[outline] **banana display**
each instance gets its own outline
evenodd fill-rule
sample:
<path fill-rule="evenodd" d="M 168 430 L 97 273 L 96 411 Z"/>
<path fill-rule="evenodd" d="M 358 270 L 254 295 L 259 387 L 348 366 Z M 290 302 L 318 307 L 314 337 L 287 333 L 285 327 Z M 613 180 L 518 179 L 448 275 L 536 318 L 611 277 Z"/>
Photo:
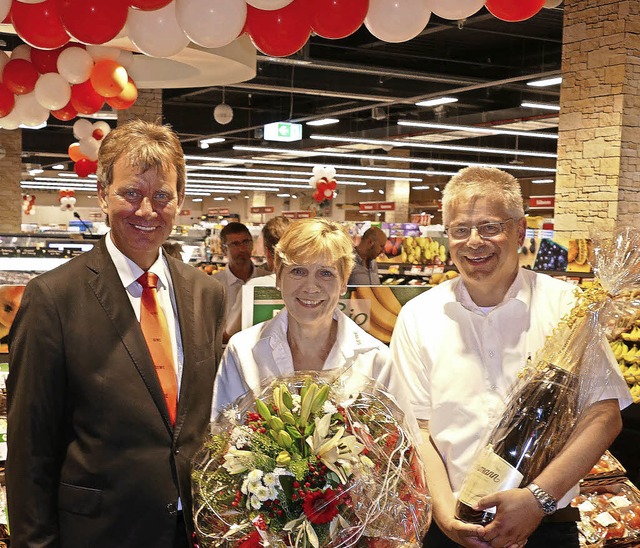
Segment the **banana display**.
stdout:
<path fill-rule="evenodd" d="M 640 330 L 639 319 L 635 323 L 627 332 L 623 333 L 615 340 L 610 342 L 611 348 L 620 368 L 622 373 L 630 388 L 631 395 L 636 403 L 640 403 Z"/>
<path fill-rule="evenodd" d="M 447 257 L 447 250 L 445 246 L 434 240 L 430 237 L 416 236 L 408 236 L 403 239 L 402 246 L 401 259 L 402 263 L 421 264 L 425 265 L 430 264 L 445 264 Z"/>
<path fill-rule="evenodd" d="M 380 340 L 385 343 L 389 343 L 391 339 L 391 335 L 401 308 L 401 304 L 393 293 L 390 288 L 384 287 L 379 287 L 359 286 L 351 291 L 351 298 L 353 302 L 359 299 L 370 300 L 369 333 Z"/>

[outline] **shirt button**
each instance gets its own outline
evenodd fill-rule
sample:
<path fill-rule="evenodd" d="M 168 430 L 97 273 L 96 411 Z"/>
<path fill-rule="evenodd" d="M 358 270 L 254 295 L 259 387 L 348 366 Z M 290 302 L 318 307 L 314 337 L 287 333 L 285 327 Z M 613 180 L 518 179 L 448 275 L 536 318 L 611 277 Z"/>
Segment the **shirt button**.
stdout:
<path fill-rule="evenodd" d="M 178 447 L 177 446 L 174 450 L 174 454 L 177 455 L 180 453 L 180 448 Z"/>
<path fill-rule="evenodd" d="M 489 351 L 488 353 L 489 357 L 493 358 L 495 356 L 495 352 L 493 351 Z"/>
<path fill-rule="evenodd" d="M 178 509 L 177 504 L 173 503 L 169 503 L 166 507 L 168 513 L 173 516 L 177 515 L 178 511 Z"/>
<path fill-rule="evenodd" d="M 491 387 L 490 387 L 492 391 L 497 391 L 497 386 L 495 385 L 491 385 Z M 492 414 L 493 416 L 493 413 Z"/>

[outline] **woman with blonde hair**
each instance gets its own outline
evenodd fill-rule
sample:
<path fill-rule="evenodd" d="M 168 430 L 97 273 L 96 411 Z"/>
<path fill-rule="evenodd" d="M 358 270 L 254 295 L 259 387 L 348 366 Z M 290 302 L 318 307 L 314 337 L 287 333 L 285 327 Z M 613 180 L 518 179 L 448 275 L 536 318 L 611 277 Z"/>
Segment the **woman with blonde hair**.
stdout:
<path fill-rule="evenodd" d="M 274 260 L 277 286 L 281 291 L 285 306 L 274 318 L 238 333 L 231 338 L 222 358 L 214 388 L 214 415 L 247 391 L 257 389 L 266 379 L 286 376 L 298 371 L 344 370 L 353 366 L 362 374 L 375 378 L 379 375 L 388 355 L 388 347 L 363 330 L 338 309 L 339 296 L 346 292 L 347 281 L 353 267 L 353 246 L 350 238 L 342 226 L 323 217 L 298 220 L 290 225 L 275 248 Z"/>

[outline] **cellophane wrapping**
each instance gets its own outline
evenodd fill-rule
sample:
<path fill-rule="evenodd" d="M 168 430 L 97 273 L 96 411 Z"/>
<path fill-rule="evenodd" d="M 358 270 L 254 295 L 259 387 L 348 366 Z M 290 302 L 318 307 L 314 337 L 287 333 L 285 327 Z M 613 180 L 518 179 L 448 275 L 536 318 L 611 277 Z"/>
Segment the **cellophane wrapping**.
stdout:
<path fill-rule="evenodd" d="M 424 479 L 421 460 L 402 413 L 389 395 L 373 380 L 357 374 L 327 375 L 316 372 L 276 379 L 242 397 L 218 416 L 194 461 L 193 480 L 195 526 L 202 547 L 337 547 L 366 546 L 378 547 L 419 546 L 431 520 L 431 502 Z"/>
<path fill-rule="evenodd" d="M 594 255 L 592 259 L 595 277 L 593 286 L 578 294 L 576 306 L 564 317 L 532 362 L 526 364 L 507 401 L 503 416 L 491 432 L 468 478 L 481 466 L 482 455 L 488 451 L 503 455 L 506 448 L 518 447 L 518 452 L 512 450 L 508 460 L 524 474 L 520 485 L 526 485 L 536 478 L 565 445 L 582 413 L 591 403 L 598 401 L 616 373 L 612 366 L 604 366 L 613 359 L 607 340 L 628 328 L 640 314 L 640 233 L 636 228 L 625 227 L 616 230 L 610 238 L 594 239 Z M 540 413 L 551 418 L 540 422 Z"/>

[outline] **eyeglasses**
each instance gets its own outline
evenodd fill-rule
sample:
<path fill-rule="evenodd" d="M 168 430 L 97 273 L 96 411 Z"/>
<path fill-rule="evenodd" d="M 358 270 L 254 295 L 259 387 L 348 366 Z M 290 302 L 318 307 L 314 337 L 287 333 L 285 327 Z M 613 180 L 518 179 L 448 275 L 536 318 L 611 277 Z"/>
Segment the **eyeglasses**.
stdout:
<path fill-rule="evenodd" d="M 245 240 L 229 242 L 225 244 L 228 248 L 238 249 L 242 247 L 250 247 L 254 244 L 252 239 L 243 239 Z"/>
<path fill-rule="evenodd" d="M 450 239 L 457 240 L 465 240 L 469 238 L 473 229 L 475 229 L 480 237 L 484 239 L 489 239 L 497 236 L 504 231 L 504 225 L 514 220 L 510 217 L 509 219 L 502 221 L 491 222 L 469 227 L 467 226 L 458 226 L 448 227 L 445 229 L 445 233 Z"/>

